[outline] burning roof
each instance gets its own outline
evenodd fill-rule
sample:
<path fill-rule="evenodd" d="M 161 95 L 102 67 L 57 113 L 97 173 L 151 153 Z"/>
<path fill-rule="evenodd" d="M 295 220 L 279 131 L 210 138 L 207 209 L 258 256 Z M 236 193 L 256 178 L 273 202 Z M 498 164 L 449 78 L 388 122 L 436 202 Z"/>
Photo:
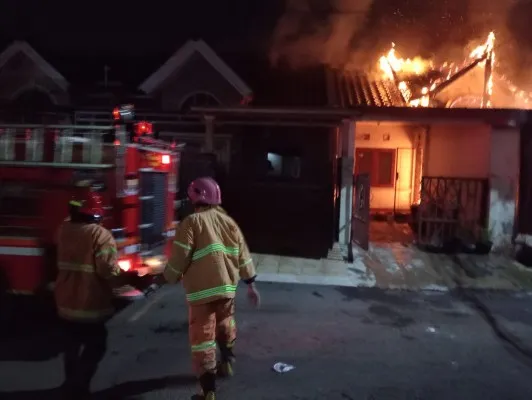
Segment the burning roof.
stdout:
<path fill-rule="evenodd" d="M 532 108 L 532 96 L 520 90 L 502 75 L 498 74 L 495 61 L 495 34 L 491 32 L 484 43 L 475 48 L 462 63 L 447 62 L 437 65 L 433 61 L 417 57 L 410 59 L 405 59 L 398 56 L 395 45 L 378 60 L 378 72 L 372 77 L 366 74 L 349 70 L 336 72 L 332 81 L 337 97 L 332 99 L 333 103 L 346 106 L 373 106 L 477 108 L 516 108 L 527 109 Z"/>

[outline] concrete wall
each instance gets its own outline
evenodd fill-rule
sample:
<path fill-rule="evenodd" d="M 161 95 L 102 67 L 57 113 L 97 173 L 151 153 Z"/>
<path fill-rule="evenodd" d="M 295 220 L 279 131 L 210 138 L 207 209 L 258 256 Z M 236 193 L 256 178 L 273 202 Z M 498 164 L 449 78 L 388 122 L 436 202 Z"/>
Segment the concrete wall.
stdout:
<path fill-rule="evenodd" d="M 337 224 L 334 211 L 334 199 L 332 130 L 325 128 L 250 127 L 246 127 L 233 134 L 232 146 L 234 150 L 229 173 L 224 191 L 224 206 L 241 226 L 250 247 L 255 252 L 314 258 L 325 257 L 332 246 Z M 301 158 L 300 177 L 294 179 L 267 175 L 267 154 L 271 152 L 281 154 L 295 154 Z"/>
<path fill-rule="evenodd" d="M 490 127 L 483 124 L 435 124 L 430 127 L 427 136 L 427 150 L 424 157 L 425 158 L 423 176 L 438 176 L 468 178 L 488 178 L 490 169 Z"/>
<path fill-rule="evenodd" d="M 428 132 L 423 176 L 439 176 L 489 179 L 490 191 L 489 190 L 488 232 L 494 243 L 493 251 L 505 251 L 511 249 L 511 243 L 515 224 L 519 177 L 520 161 L 520 134 L 519 129 L 500 129 L 481 124 L 441 124 L 431 126 Z"/>
<path fill-rule="evenodd" d="M 412 200 L 412 181 L 414 153 L 414 137 L 415 129 L 413 125 L 393 123 L 365 121 L 356 123 L 355 149 L 364 148 L 369 148 L 392 149 L 396 150 L 396 171 L 398 174 L 398 179 L 395 183 L 394 187 L 387 188 L 375 187 L 371 188 L 370 205 L 371 209 L 385 209 L 408 210 Z"/>

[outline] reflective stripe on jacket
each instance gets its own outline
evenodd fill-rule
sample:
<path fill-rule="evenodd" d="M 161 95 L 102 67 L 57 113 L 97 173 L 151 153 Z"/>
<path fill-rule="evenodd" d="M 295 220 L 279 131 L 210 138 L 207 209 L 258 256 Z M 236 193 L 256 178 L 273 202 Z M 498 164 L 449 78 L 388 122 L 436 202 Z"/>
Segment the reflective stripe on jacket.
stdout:
<path fill-rule="evenodd" d="M 164 274 L 167 281 L 171 283 L 176 283 L 182 278 L 189 303 L 200 304 L 207 303 L 220 298 L 234 298 L 239 279 L 249 279 L 255 276 L 255 270 L 249 250 L 241 231 L 235 221 L 219 208 L 215 207 L 202 210 L 187 217 L 179 224 L 176 234 L 172 254 Z"/>
<path fill-rule="evenodd" d="M 110 232 L 98 224 L 81 224 L 73 223 L 67 220 L 60 227 L 57 238 L 58 272 L 55 289 L 55 298 L 59 315 L 66 319 L 84 321 L 97 321 L 105 319 L 114 313 L 112 303 L 112 287 L 108 284 L 107 280 L 120 274 L 120 270 L 117 264 L 117 250 L 115 241 Z"/>

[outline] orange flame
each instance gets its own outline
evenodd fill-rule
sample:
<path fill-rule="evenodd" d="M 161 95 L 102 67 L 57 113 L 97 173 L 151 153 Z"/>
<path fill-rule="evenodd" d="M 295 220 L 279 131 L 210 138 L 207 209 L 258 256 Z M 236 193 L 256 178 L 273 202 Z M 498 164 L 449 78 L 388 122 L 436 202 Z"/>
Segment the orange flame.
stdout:
<path fill-rule="evenodd" d="M 495 56 L 494 48 L 495 36 L 494 32 L 490 32 L 486 41 L 483 45 L 478 46 L 470 53 L 469 57 L 475 59 L 479 59 L 485 57 L 487 58 L 483 61 L 477 65 L 482 68 L 486 68 L 486 63 L 490 62 L 491 71 L 493 71 L 494 64 Z M 493 93 L 493 72 L 489 76 L 487 84 L 487 91 L 490 98 Z M 487 107 L 491 107 L 492 105 L 491 101 L 489 101 L 483 106 Z"/>
<path fill-rule="evenodd" d="M 405 59 L 398 57 L 395 48 L 395 43 L 392 43 L 391 49 L 384 55 L 379 58 L 379 69 L 383 74 L 383 79 L 396 80 L 402 75 L 420 75 L 426 72 L 433 67 L 431 61 L 418 57 Z M 421 92 L 422 96 L 411 100 L 412 92 L 406 81 L 402 80 L 398 82 L 398 87 L 407 101 L 409 106 L 414 107 L 428 107 L 430 102 L 430 94 L 438 86 L 434 83 L 429 87 L 423 87 Z M 485 57 L 491 64 L 492 70 L 494 63 L 494 48 L 495 36 L 494 32 L 490 32 L 485 43 L 477 47 L 470 53 L 469 57 L 473 60 Z M 450 63 L 445 63 L 440 67 L 448 69 L 447 80 L 461 68 Z M 487 84 L 487 89 L 490 96 L 493 91 L 493 74 L 491 74 Z M 481 67 L 485 67 L 486 60 L 478 64 Z M 492 103 L 489 103 L 485 106 L 490 107 Z"/>
<path fill-rule="evenodd" d="M 394 72 L 420 75 L 428 70 L 430 63 L 420 57 L 416 57 L 413 59 L 409 58 L 405 59 L 397 57 L 395 49 L 395 43 L 392 43 L 392 46 L 386 55 L 381 56 L 379 60 L 379 65 L 386 78 L 393 80 Z"/>
<path fill-rule="evenodd" d="M 495 36 L 494 32 L 490 32 L 487 39 L 485 43 L 479 46 L 472 50 L 469 56 L 470 58 L 475 59 L 481 58 L 488 53 L 493 51 L 494 48 Z"/>

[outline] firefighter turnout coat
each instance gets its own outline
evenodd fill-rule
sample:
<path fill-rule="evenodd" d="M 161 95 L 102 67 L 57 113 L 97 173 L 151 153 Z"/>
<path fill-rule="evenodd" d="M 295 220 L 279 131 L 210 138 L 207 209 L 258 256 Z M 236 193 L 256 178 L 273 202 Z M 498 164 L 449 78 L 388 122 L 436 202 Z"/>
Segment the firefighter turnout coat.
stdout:
<path fill-rule="evenodd" d="M 218 299 L 235 297 L 237 285 L 240 279 L 246 280 L 254 277 L 256 273 L 248 247 L 238 225 L 221 207 L 204 208 L 188 216 L 179 224 L 176 234 L 171 257 L 164 272 L 165 279 L 170 283 L 178 283 L 182 278 L 187 300 L 191 305 L 208 303 Z"/>
<path fill-rule="evenodd" d="M 59 316 L 68 320 L 94 322 L 104 320 L 113 314 L 112 298 L 113 294 L 110 279 L 120 275 L 120 269 L 117 263 L 117 247 L 111 232 L 98 224 L 84 224 L 72 223 L 68 218 L 60 227 L 57 238 L 58 250 L 58 274 L 55 287 L 55 298 Z"/>

